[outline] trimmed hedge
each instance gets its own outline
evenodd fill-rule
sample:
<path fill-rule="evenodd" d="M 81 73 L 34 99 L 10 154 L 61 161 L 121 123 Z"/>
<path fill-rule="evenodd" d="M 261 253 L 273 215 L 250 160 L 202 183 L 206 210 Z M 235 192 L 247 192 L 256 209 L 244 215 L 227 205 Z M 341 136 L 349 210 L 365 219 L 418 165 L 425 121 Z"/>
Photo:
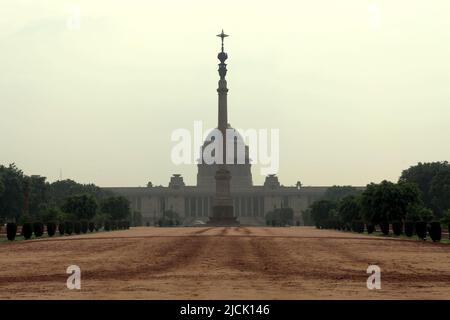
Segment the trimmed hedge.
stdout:
<path fill-rule="evenodd" d="M 367 224 L 367 230 L 368 234 L 372 234 L 375 230 L 375 225 L 371 224 Z"/>
<path fill-rule="evenodd" d="M 363 233 L 364 231 L 364 225 L 363 221 L 359 220 L 353 220 L 352 223 L 352 229 L 354 232 Z"/>
<path fill-rule="evenodd" d="M 70 221 L 66 221 L 64 224 L 65 232 L 66 234 L 71 235 L 73 233 L 73 229 L 74 227 L 72 222 Z"/>
<path fill-rule="evenodd" d="M 88 228 L 91 233 L 94 232 L 95 228 L 95 226 L 94 222 L 89 222 L 88 224 Z"/>
<path fill-rule="evenodd" d="M 43 235 L 44 231 L 44 226 L 42 222 L 34 222 L 33 225 L 33 231 L 36 237 L 41 237 Z"/>
<path fill-rule="evenodd" d="M 342 228 L 343 227 L 341 222 L 337 219 L 332 219 L 331 222 L 331 227 L 336 230 L 341 230 Z M 127 227 L 128 230 L 130 226 L 129 227 L 129 223 L 130 222 L 126 221 Z"/>
<path fill-rule="evenodd" d="M 75 234 L 80 234 L 81 232 L 81 222 L 79 221 L 77 221 L 73 223 L 73 229 Z"/>
<path fill-rule="evenodd" d="M 59 223 L 58 227 L 58 231 L 61 236 L 64 235 L 65 231 L 65 224 L 63 223 Z"/>
<path fill-rule="evenodd" d="M 83 220 L 79 223 L 81 223 L 81 231 L 83 234 L 87 233 L 88 229 L 88 222 L 87 220 Z"/>
<path fill-rule="evenodd" d="M 426 240 L 427 232 L 427 223 L 423 221 L 419 221 L 418 223 L 417 221 L 415 227 L 418 238 L 421 239 Z"/>
<path fill-rule="evenodd" d="M 381 222 L 379 225 L 381 230 L 384 235 L 388 235 L 389 233 L 389 223 L 387 222 Z"/>
<path fill-rule="evenodd" d="M 412 237 L 414 234 L 414 222 L 410 221 L 406 221 L 405 224 L 405 235 L 408 237 Z"/>
<path fill-rule="evenodd" d="M 49 237 L 53 237 L 55 235 L 56 231 L 56 223 L 54 222 L 48 222 L 46 226 L 47 226 L 47 233 Z"/>
<path fill-rule="evenodd" d="M 403 225 L 402 224 L 400 221 L 396 221 L 392 223 L 392 227 L 394 235 L 399 236 L 402 234 Z"/>
<path fill-rule="evenodd" d="M 429 232 L 430 236 L 433 241 L 433 242 L 437 242 L 441 241 L 442 234 L 442 230 L 440 222 L 437 222 L 435 221 L 430 223 L 430 228 Z"/>
<path fill-rule="evenodd" d="M 111 221 L 109 220 L 105 220 L 104 225 L 104 230 L 106 231 L 110 231 L 111 229 Z"/>
<path fill-rule="evenodd" d="M 15 239 L 17 232 L 17 224 L 15 223 L 7 223 L 7 228 L 6 226 L 7 232 L 7 236 L 8 240 L 13 241 Z"/>
<path fill-rule="evenodd" d="M 33 231 L 33 225 L 30 223 L 24 223 L 22 227 L 22 234 L 26 240 L 30 239 L 32 237 Z"/>
<path fill-rule="evenodd" d="M 123 220 L 119 222 L 119 228 L 125 230 L 130 228 L 130 225 L 128 221 L 127 220 Z M 332 224 L 331 227 L 333 228 L 337 228 L 336 224 Z"/>

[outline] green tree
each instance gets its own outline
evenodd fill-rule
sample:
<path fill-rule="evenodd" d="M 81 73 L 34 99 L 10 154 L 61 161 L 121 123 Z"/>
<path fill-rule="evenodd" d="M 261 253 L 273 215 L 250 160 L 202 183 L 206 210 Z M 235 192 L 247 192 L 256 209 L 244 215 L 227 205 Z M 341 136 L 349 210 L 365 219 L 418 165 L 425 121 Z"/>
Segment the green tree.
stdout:
<path fill-rule="evenodd" d="M 442 216 L 444 210 L 450 208 L 450 164 L 446 161 L 441 162 L 419 163 L 402 172 L 399 182 L 406 182 L 415 183 L 419 188 L 421 192 L 421 198 L 426 206 L 432 209 L 436 212 L 438 216 Z"/>
<path fill-rule="evenodd" d="M 320 200 L 315 202 L 310 206 L 311 210 L 311 217 L 317 227 L 320 227 L 324 222 L 330 218 L 330 211 L 337 208 L 337 203 L 333 201 L 325 200 Z"/>
<path fill-rule="evenodd" d="M 396 184 L 385 180 L 378 184 L 370 183 L 366 188 L 361 197 L 361 202 L 362 216 L 367 223 L 378 224 L 381 222 L 386 222 L 401 221 L 405 219 L 408 209 L 412 205 L 417 205 L 421 203 L 420 198 L 420 192 L 415 184 L 407 183 L 400 183 Z"/>
<path fill-rule="evenodd" d="M 83 194 L 87 194 L 92 196 L 99 200 L 112 195 L 112 192 L 104 190 L 93 184 L 80 184 L 71 180 L 58 181 L 50 184 L 46 181 L 46 178 L 38 175 L 27 176 L 12 163 L 7 167 L 0 165 L 0 221 L 13 220 L 11 221 L 39 220 L 44 216 L 50 214 L 49 210 L 60 208 L 64 205 L 68 207 L 67 198 Z M 71 212 L 67 212 L 66 217 L 72 219 L 76 219 L 78 215 L 83 215 L 84 213 L 78 211 L 74 208 L 70 208 Z M 88 216 L 93 213 L 89 210 L 85 212 Z M 75 210 L 78 214 L 74 214 Z"/>
<path fill-rule="evenodd" d="M 359 196 L 350 195 L 344 198 L 339 202 L 338 207 L 338 216 L 340 221 L 345 224 L 349 225 L 355 220 L 359 220 L 362 218 L 361 211 L 362 211 L 361 204 L 361 200 Z"/>
<path fill-rule="evenodd" d="M 102 200 L 101 205 L 101 211 L 107 214 L 114 220 L 119 220 L 130 219 L 131 211 L 130 206 L 130 202 L 125 197 L 121 196 L 112 196 Z"/>
<path fill-rule="evenodd" d="M 323 200 L 335 201 L 336 202 L 348 196 L 352 195 L 356 195 L 361 192 L 359 191 L 355 187 L 349 186 L 340 186 L 334 185 L 336 186 L 329 187 L 325 192 L 324 197 L 323 195 Z"/>
<path fill-rule="evenodd" d="M 25 196 L 24 198 L 24 175 L 22 171 L 17 168 L 15 164 L 11 164 L 7 167 L 1 165 L 0 168 L 1 183 L 2 187 L 2 192 L 0 192 L 0 215 L 4 220 L 9 219 L 16 221 L 20 216 L 23 213 Z"/>
<path fill-rule="evenodd" d="M 37 175 L 33 175 L 28 178 L 28 182 L 29 190 L 28 197 L 29 205 L 28 209 L 30 215 L 34 217 L 39 218 L 42 213 L 48 208 L 50 199 L 49 185 L 46 181 L 46 178 Z"/>
<path fill-rule="evenodd" d="M 26 213 L 25 214 L 21 214 L 18 218 L 17 221 L 19 225 L 22 225 L 26 223 L 33 223 L 35 220 L 32 216 Z"/>
<path fill-rule="evenodd" d="M 414 222 L 423 221 L 428 222 L 433 220 L 434 218 L 434 214 L 432 210 L 426 207 L 421 204 L 411 204 L 407 209 L 407 215 L 406 213 L 405 221 L 410 221 Z"/>
<path fill-rule="evenodd" d="M 111 219 L 111 217 L 109 215 L 102 212 L 97 212 L 95 216 L 92 219 L 92 220 L 96 226 L 104 226 L 106 221 Z"/>
<path fill-rule="evenodd" d="M 450 209 L 450 170 L 442 170 L 435 175 L 431 183 L 430 189 L 431 203 L 431 208 L 433 208 L 438 216 L 442 216 L 447 209 Z"/>
<path fill-rule="evenodd" d="M 77 195 L 66 198 L 65 202 L 62 206 L 62 210 L 67 213 L 75 216 L 77 220 L 85 219 L 89 220 L 93 218 L 97 212 L 98 206 L 97 202 L 94 196 L 87 194 Z"/>
<path fill-rule="evenodd" d="M 434 220 L 435 219 L 435 215 L 433 211 L 431 209 L 427 208 L 423 208 L 423 209 L 421 213 L 421 220 L 426 222 L 430 222 Z"/>
<path fill-rule="evenodd" d="M 445 225 L 450 225 L 450 209 L 449 209 L 445 211 L 441 220 L 441 223 Z"/>
<path fill-rule="evenodd" d="M 77 195 L 84 194 L 88 194 L 93 196 L 99 201 L 109 196 L 112 196 L 112 193 L 101 188 L 93 184 L 81 184 L 69 179 L 54 182 L 49 185 L 50 193 L 52 204 L 61 207 L 65 202 L 66 198 Z"/>
<path fill-rule="evenodd" d="M 48 207 L 41 211 L 41 220 L 46 224 L 50 222 L 64 222 L 68 217 L 65 216 L 65 215 L 59 208 L 55 207 Z"/>
<path fill-rule="evenodd" d="M 1 199 L 3 192 L 4 194 L 5 188 L 5 186 L 3 180 L 3 173 L 0 169 L 0 197 Z"/>

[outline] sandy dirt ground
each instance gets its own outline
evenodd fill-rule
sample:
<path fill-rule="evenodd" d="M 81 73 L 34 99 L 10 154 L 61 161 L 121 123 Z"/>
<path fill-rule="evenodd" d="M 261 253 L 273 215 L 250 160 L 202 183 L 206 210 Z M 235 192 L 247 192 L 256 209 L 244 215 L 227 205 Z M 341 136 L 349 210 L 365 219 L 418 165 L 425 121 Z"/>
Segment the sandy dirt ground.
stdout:
<path fill-rule="evenodd" d="M 425 242 L 368 236 L 303 227 L 281 228 L 248 227 L 232 228 L 160 228 L 144 227 L 123 231 L 105 232 L 85 235 L 0 244 L 0 299 L 7 299 L 450 299 L 450 245 L 436 244 Z M 381 269 L 382 290 L 367 290 L 366 283 L 368 275 L 366 271 L 369 264 L 377 264 Z M 81 269 L 81 290 L 69 290 L 66 286 L 67 275 L 66 270 L 69 265 L 78 265 Z"/>

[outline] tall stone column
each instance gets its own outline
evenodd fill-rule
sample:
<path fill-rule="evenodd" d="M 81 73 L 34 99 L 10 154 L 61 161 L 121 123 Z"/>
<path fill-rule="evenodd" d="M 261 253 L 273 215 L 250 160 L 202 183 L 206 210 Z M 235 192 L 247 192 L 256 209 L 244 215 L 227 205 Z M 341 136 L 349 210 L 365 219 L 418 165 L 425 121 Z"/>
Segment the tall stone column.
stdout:
<path fill-rule="evenodd" d="M 218 128 L 222 134 L 223 140 L 223 160 L 215 175 L 216 185 L 216 193 L 213 206 L 213 213 L 208 224 L 217 225 L 235 225 L 239 223 L 233 213 L 233 204 L 230 192 L 230 185 L 231 175 L 227 167 L 226 161 L 227 157 L 226 155 L 227 145 L 226 132 L 228 125 L 227 98 L 228 91 L 226 78 L 227 70 L 225 61 L 227 60 L 228 56 L 226 52 L 224 52 L 224 38 L 229 36 L 223 32 L 217 36 L 222 39 L 222 51 L 217 55 L 220 62 L 218 71 L 220 76 L 218 91 Z"/>

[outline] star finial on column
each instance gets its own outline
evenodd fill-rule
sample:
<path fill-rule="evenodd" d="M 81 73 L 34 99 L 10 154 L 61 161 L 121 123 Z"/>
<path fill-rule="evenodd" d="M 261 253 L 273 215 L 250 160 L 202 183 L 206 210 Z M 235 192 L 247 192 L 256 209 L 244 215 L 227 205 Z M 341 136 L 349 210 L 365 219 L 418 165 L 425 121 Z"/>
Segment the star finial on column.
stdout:
<path fill-rule="evenodd" d="M 220 37 L 222 41 L 222 52 L 224 52 L 224 38 L 230 36 L 226 34 L 225 34 L 223 30 L 223 28 L 221 34 L 218 34 L 217 37 Z"/>

